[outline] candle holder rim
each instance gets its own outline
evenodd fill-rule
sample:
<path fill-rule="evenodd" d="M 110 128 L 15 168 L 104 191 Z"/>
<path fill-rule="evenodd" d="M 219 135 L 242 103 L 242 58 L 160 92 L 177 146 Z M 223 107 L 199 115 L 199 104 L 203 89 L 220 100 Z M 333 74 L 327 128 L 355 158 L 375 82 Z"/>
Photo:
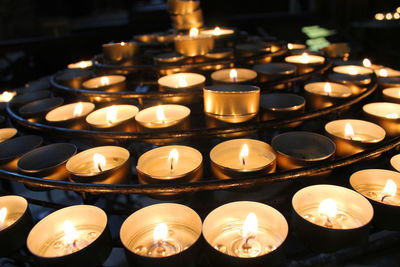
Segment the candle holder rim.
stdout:
<path fill-rule="evenodd" d="M 207 86 L 202 89 L 205 91 L 207 91 L 215 93 L 224 94 L 234 93 L 245 94 L 257 92 L 260 92 L 260 87 L 252 85 L 232 84 L 228 84 L 226 85 L 217 85 Z M 234 88 L 238 89 L 236 90 L 232 90 Z M 227 88 L 232 88 L 231 90 Z M 226 88 L 224 91 L 223 88 Z M 217 90 L 220 89 L 222 90 Z"/>
<path fill-rule="evenodd" d="M 127 45 L 134 46 L 139 46 L 139 44 L 137 42 L 133 41 L 122 41 L 118 42 L 111 42 L 103 44 L 102 43 L 102 47 L 107 47 L 117 45 L 119 44 L 120 46 L 123 42 L 125 45 L 123 46 Z"/>

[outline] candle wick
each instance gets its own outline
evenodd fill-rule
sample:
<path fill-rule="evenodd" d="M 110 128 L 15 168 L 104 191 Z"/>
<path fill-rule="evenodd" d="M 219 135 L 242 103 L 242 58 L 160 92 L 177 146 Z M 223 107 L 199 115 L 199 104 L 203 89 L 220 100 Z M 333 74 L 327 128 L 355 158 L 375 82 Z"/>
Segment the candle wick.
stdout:
<path fill-rule="evenodd" d="M 170 166 L 170 170 L 172 173 L 173 169 L 173 160 L 171 160 Z"/>
<path fill-rule="evenodd" d="M 246 165 L 246 161 L 244 157 L 242 157 L 242 162 L 243 166 Z"/>
<path fill-rule="evenodd" d="M 233 78 L 233 82 L 237 83 L 238 81 L 238 77 L 236 76 L 234 77 Z"/>
<path fill-rule="evenodd" d="M 381 198 L 381 202 L 384 202 L 385 198 L 389 196 L 390 195 L 385 195 Z"/>
<path fill-rule="evenodd" d="M 251 235 L 245 239 L 245 244 L 244 242 L 243 247 L 246 251 L 247 250 L 251 249 L 251 247 L 252 247 L 249 243 L 250 240 L 255 238 L 255 236 L 253 235 Z"/>
<path fill-rule="evenodd" d="M 101 164 L 98 164 L 98 168 L 100 172 L 104 172 L 103 171 L 101 167 Z"/>

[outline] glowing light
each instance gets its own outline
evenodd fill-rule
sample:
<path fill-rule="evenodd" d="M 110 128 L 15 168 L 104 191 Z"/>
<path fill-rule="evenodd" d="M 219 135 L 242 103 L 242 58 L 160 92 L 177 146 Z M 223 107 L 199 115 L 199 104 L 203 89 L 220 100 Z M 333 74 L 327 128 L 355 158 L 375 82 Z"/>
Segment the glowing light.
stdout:
<path fill-rule="evenodd" d="M 162 106 L 157 106 L 156 112 L 156 116 L 158 121 L 164 122 L 166 119 L 163 108 Z"/>
<path fill-rule="evenodd" d="M 367 67 L 368 68 L 372 66 L 372 65 L 371 61 L 367 58 L 365 58 L 362 63 L 364 67 Z"/>
<path fill-rule="evenodd" d="M 293 44 L 292 43 L 288 43 L 287 46 L 289 50 L 292 50 L 293 48 Z"/>
<path fill-rule="evenodd" d="M 320 204 L 318 210 L 320 214 L 324 214 L 331 218 L 333 218 L 336 216 L 337 212 L 337 205 L 335 201 L 333 199 L 327 198 L 328 199 L 324 199 Z"/>
<path fill-rule="evenodd" d="M 391 13 L 386 13 L 385 18 L 387 20 L 392 20 L 393 16 Z"/>
<path fill-rule="evenodd" d="M 357 69 L 354 67 L 350 67 L 349 70 L 348 74 L 349 73 L 351 75 L 357 75 L 358 73 Z"/>
<path fill-rule="evenodd" d="M 353 139 L 355 134 L 354 133 L 353 127 L 352 127 L 350 123 L 346 123 L 345 128 L 345 138 L 350 139 L 350 140 Z"/>
<path fill-rule="evenodd" d="M 64 238 L 66 243 L 72 245 L 76 240 L 78 236 L 78 234 L 74 226 L 71 221 L 67 220 L 64 223 L 63 227 L 64 231 Z"/>
<path fill-rule="evenodd" d="M 182 76 L 178 76 L 178 86 L 181 87 L 187 87 L 188 85 L 188 84 L 183 75 Z"/>
<path fill-rule="evenodd" d="M 105 76 L 106 77 L 101 77 L 100 80 L 101 86 L 105 86 L 110 84 L 110 82 L 109 78 Z"/>
<path fill-rule="evenodd" d="M 386 69 L 383 68 L 379 70 L 379 76 L 382 77 L 387 77 L 388 75 L 388 73 Z"/>
<path fill-rule="evenodd" d="M 387 196 L 392 196 L 392 197 L 396 195 L 397 191 L 397 186 L 395 182 L 393 180 L 389 179 L 388 179 L 384 188 L 382 192 L 382 195 Z"/>
<path fill-rule="evenodd" d="M 77 103 L 74 109 L 73 114 L 73 118 L 75 118 L 81 116 L 83 111 L 83 105 L 80 101 L 79 103 Z"/>
<path fill-rule="evenodd" d="M 213 35 L 219 36 L 219 34 L 220 36 L 222 32 L 220 28 L 220 26 L 219 28 L 218 26 L 214 28 Z"/>
<path fill-rule="evenodd" d="M 245 238 L 254 237 L 257 235 L 258 229 L 258 220 L 256 215 L 252 212 L 250 213 L 249 213 L 244 222 L 242 228 L 242 237 Z"/>
<path fill-rule="evenodd" d="M 234 82 L 237 82 L 238 80 L 238 74 L 236 70 L 237 69 L 232 69 L 229 74 L 230 79 Z"/>
<path fill-rule="evenodd" d="M 4 223 L 5 219 L 7 216 L 8 211 L 6 207 L 4 207 L 0 209 L 0 225 Z M 1 226 L 0 228 L 1 230 Z"/>
<path fill-rule="evenodd" d="M 397 20 L 400 19 L 400 14 L 396 12 L 396 13 L 393 14 L 393 18 Z"/>
<path fill-rule="evenodd" d="M 93 156 L 93 162 L 95 169 L 98 169 L 99 171 L 103 171 L 106 164 L 106 160 L 104 156 L 98 153 L 95 153 Z"/>
<path fill-rule="evenodd" d="M 179 158 L 179 151 L 178 153 L 177 149 L 172 149 L 169 154 L 168 159 L 168 163 L 170 167 L 171 172 L 172 171 L 178 162 Z"/>
<path fill-rule="evenodd" d="M 399 118 L 399 115 L 395 113 L 392 113 L 387 115 L 384 117 L 391 119 L 395 119 Z"/>
<path fill-rule="evenodd" d="M 241 163 L 242 162 L 243 165 L 245 165 L 248 160 L 249 150 L 247 144 L 243 144 L 239 157 Z"/>
<path fill-rule="evenodd" d="M 156 244 L 157 243 L 163 242 L 168 236 L 168 228 L 167 224 L 163 223 L 158 223 L 154 229 L 153 235 L 153 239 Z"/>
<path fill-rule="evenodd" d="M 8 102 L 12 100 L 12 99 L 16 94 L 17 93 L 13 92 L 4 91 L 0 96 L 0 102 Z"/>
<path fill-rule="evenodd" d="M 111 124 L 115 122 L 117 119 L 117 115 L 118 111 L 117 106 L 114 105 L 112 106 L 111 107 L 107 109 L 106 115 L 106 119 L 107 123 Z"/>
<path fill-rule="evenodd" d="M 199 30 L 198 29 L 194 27 L 195 28 L 191 28 L 189 32 L 189 36 L 192 37 L 197 37 L 199 33 Z"/>
<path fill-rule="evenodd" d="M 332 92 L 332 88 L 330 84 L 329 83 L 325 83 L 324 88 L 325 95 L 326 94 L 329 96 Z"/>
<path fill-rule="evenodd" d="M 301 56 L 301 62 L 304 63 L 308 63 L 309 61 L 309 57 L 307 53 L 303 53 Z"/>
<path fill-rule="evenodd" d="M 375 15 L 375 19 L 377 20 L 381 20 L 380 21 L 384 19 L 385 18 L 384 14 L 380 13 L 376 13 Z"/>
<path fill-rule="evenodd" d="M 125 46 L 127 44 L 125 42 L 121 42 L 120 44 L 121 46 Z"/>

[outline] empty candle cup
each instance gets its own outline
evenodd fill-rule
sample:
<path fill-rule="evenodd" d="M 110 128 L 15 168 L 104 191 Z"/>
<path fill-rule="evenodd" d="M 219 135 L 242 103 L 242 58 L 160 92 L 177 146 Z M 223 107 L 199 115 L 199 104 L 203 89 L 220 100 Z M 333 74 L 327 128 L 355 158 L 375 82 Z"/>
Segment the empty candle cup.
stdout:
<path fill-rule="evenodd" d="M 292 221 L 293 229 L 298 237 L 315 251 L 327 252 L 348 247 L 361 245 L 366 243 L 368 239 L 369 229 L 374 212 L 372 207 L 366 198 L 354 191 L 343 187 L 331 185 L 313 185 L 300 190 L 292 197 Z"/>
<path fill-rule="evenodd" d="M 66 69 L 59 72 L 55 75 L 55 81 L 60 85 L 75 89 L 79 89 L 82 87 L 82 83 L 87 80 L 91 78 L 93 74 L 93 71 L 88 69 Z"/>
<path fill-rule="evenodd" d="M 397 191 L 397 187 L 400 186 L 400 172 L 381 169 L 366 169 L 353 173 L 350 178 L 350 183 L 352 188 L 367 198 L 374 208 L 374 215 L 373 224 L 382 229 L 400 231 L 400 225 L 397 223 L 400 218 L 400 196 Z M 392 166 L 398 162 L 398 157 L 390 159 Z"/>
<path fill-rule="evenodd" d="M 199 238 L 201 234 L 202 223 L 200 218 L 195 211 L 181 204 L 165 203 L 148 206 L 136 211 L 125 220 L 120 230 L 120 237 L 121 241 L 124 246 L 127 259 L 130 266 L 152 266 L 156 265 L 169 266 L 189 266 L 194 265 L 197 259 L 199 250 Z"/>
<path fill-rule="evenodd" d="M 31 102 L 19 108 L 19 113 L 20 113 L 22 117 L 29 119 L 31 121 L 36 122 L 45 120 L 45 115 L 51 110 L 60 106 L 64 103 L 64 99 L 59 97 L 55 97 L 53 98 L 47 98 Z"/>
<path fill-rule="evenodd" d="M 207 249 L 207 254 L 212 265 L 229 266 L 257 266 L 264 265 L 273 266 L 282 264 L 283 254 L 283 245 L 288 234 L 288 225 L 283 215 L 273 208 L 261 203 L 246 201 L 239 201 L 226 204 L 215 209 L 210 213 L 206 217 L 203 224 L 203 234 L 204 238 L 208 244 Z"/>
<path fill-rule="evenodd" d="M 94 206 L 86 205 L 77 205 L 61 209 L 54 212 L 44 218 L 35 225 L 30 232 L 26 241 L 27 247 L 37 264 L 41 266 L 100 266 L 107 258 L 111 250 L 111 235 L 107 223 L 107 214 L 102 210 Z"/>
<path fill-rule="evenodd" d="M 309 83 L 304 86 L 305 96 L 309 107 L 315 110 L 321 109 L 329 107 L 333 105 L 342 103 L 347 100 L 352 96 L 352 90 L 347 86 L 338 83 L 326 82 L 316 82 L 312 83 Z"/>
<path fill-rule="evenodd" d="M 254 71 L 250 69 L 240 68 L 233 68 L 231 69 L 225 69 L 216 71 L 211 74 L 211 80 L 212 78 L 214 84 L 218 85 L 219 84 L 240 83 L 244 84 L 245 83 L 253 83 L 257 76 L 257 72 Z"/>
<path fill-rule="evenodd" d="M 126 77 L 122 75 L 104 75 L 106 76 L 101 76 L 97 77 L 87 80 L 82 83 L 82 86 L 86 89 L 101 91 L 114 92 L 123 91 L 125 88 L 125 83 Z"/>
<path fill-rule="evenodd" d="M 363 111 L 367 118 L 378 124 L 385 129 L 388 136 L 395 136 L 400 134 L 400 104 L 385 102 L 375 102 L 371 103 L 363 105 Z"/>
<path fill-rule="evenodd" d="M 295 75 L 296 71 L 296 66 L 291 64 L 283 63 L 267 63 L 263 64 L 254 65 L 253 69 L 258 73 L 258 80 L 263 83 L 265 82 L 283 81 L 278 83 L 275 83 L 271 86 L 275 89 L 283 89 L 289 87 L 292 83 L 286 83 L 282 80 L 288 79 Z"/>
<path fill-rule="evenodd" d="M 107 130 L 111 129 L 116 130 L 127 131 L 134 130 L 135 124 L 134 126 L 135 121 L 133 118 L 135 117 L 139 110 L 136 106 L 130 105 L 114 105 L 106 107 L 96 110 L 89 114 L 86 118 L 86 122 L 92 127 L 96 129 L 103 129 Z"/>

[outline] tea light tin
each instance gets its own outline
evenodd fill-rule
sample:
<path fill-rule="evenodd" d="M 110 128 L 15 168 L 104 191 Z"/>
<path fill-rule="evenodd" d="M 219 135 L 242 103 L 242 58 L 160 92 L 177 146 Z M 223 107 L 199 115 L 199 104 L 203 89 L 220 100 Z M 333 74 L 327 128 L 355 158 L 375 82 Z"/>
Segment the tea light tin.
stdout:
<path fill-rule="evenodd" d="M 107 258 L 111 250 L 111 234 L 107 224 L 107 216 L 103 210 L 94 206 L 86 205 L 77 205 L 61 209 L 54 212 L 47 216 L 36 224 L 30 232 L 26 241 L 27 247 L 32 254 L 35 262 L 41 266 L 100 266 Z"/>
<path fill-rule="evenodd" d="M 221 84 L 240 83 L 242 84 L 247 83 L 251 83 L 255 80 L 257 76 L 257 72 L 254 71 L 250 69 L 240 68 L 232 68 L 230 69 L 217 70 L 211 74 L 211 78 L 216 85 Z"/>
<path fill-rule="evenodd" d="M 224 47 L 220 48 L 215 48 L 211 51 L 210 51 L 205 55 L 203 56 L 209 59 L 215 60 L 216 59 L 223 59 L 232 58 L 234 55 L 234 50 L 231 48 L 227 48 Z"/>
<path fill-rule="evenodd" d="M 152 129 L 155 130 L 162 128 L 168 128 L 172 127 L 178 129 L 183 129 L 188 127 L 188 120 L 191 110 L 185 106 L 179 105 L 161 105 L 147 108 L 140 111 L 135 117 L 135 119 L 143 131 Z"/>
<path fill-rule="evenodd" d="M 62 105 L 64 103 L 64 99 L 59 97 L 56 97 L 52 98 L 47 98 L 39 100 L 34 101 L 24 105 L 23 106 L 19 108 L 19 113 L 20 113 L 22 117 L 30 119 L 32 121 L 39 121 L 44 120 L 45 115 L 51 110 Z"/>
<path fill-rule="evenodd" d="M 314 250 L 325 252 L 334 251 L 338 249 L 360 245 L 366 243 L 368 239 L 369 228 L 374 212 L 370 203 L 363 196 L 352 190 L 338 186 L 321 184 L 307 187 L 300 190 L 292 197 L 292 226 L 297 236 Z"/>
<path fill-rule="evenodd" d="M 259 42 L 261 43 L 249 43 L 237 44 L 235 47 L 235 54 L 236 54 L 241 57 L 251 57 L 262 54 L 266 54 L 270 52 L 271 50 L 271 46 L 263 42 Z"/>
<path fill-rule="evenodd" d="M 203 26 L 204 23 L 202 9 L 200 8 L 190 13 L 171 15 L 170 16 L 170 17 L 172 21 L 172 25 L 174 29 L 179 30 L 188 30 L 194 27 L 198 28 Z M 188 2 L 194 2 L 192 1 L 185 1 Z M 182 2 L 186 2 L 184 1 L 179 1 Z"/>
<path fill-rule="evenodd" d="M 136 106 L 130 105 L 113 105 L 111 106 L 105 107 L 97 110 L 89 114 L 86 118 L 86 122 L 92 127 L 96 129 L 107 129 L 105 130 L 111 129 L 116 130 L 118 127 L 118 130 L 134 130 L 134 126 L 133 123 L 135 122 L 133 118 L 135 117 L 139 110 Z"/>
<path fill-rule="evenodd" d="M 83 82 L 82 85 L 84 88 L 92 90 L 95 89 L 95 90 L 113 92 L 122 91 L 125 89 L 125 85 L 126 77 L 122 75 L 104 75 L 106 76 L 101 76 L 90 79 Z"/>
<path fill-rule="evenodd" d="M 87 80 L 90 79 L 93 74 L 93 71 L 88 69 L 67 69 L 61 71 L 57 73 L 55 77 L 55 81 L 59 84 L 67 87 L 75 89 L 79 89 L 82 87 L 82 83 Z"/>
<path fill-rule="evenodd" d="M 313 83 L 309 83 L 304 86 L 305 96 L 307 100 L 307 103 L 312 109 L 317 110 L 329 107 L 336 104 L 341 103 L 349 99 L 352 95 L 352 90 L 347 86 L 338 83 L 326 82 L 315 82 Z"/>
<path fill-rule="evenodd" d="M 120 237 L 121 241 L 124 246 L 127 259 L 130 266 L 152 266 L 156 265 L 169 266 L 193 266 L 197 260 L 199 252 L 202 223 L 198 214 L 190 208 L 180 204 L 166 203 L 162 203 L 149 206 L 136 211 L 125 220 L 120 230 Z"/>
<path fill-rule="evenodd" d="M 400 218 L 400 196 L 397 191 L 397 188 L 400 184 L 400 173 L 394 171 L 379 169 L 366 169 L 353 173 L 350 178 L 351 187 L 368 199 L 374 208 L 374 215 L 373 224 L 382 229 L 393 230 L 399 230 L 400 228 L 398 221 Z M 391 164 L 397 161 L 399 160 L 391 158 Z"/>
<path fill-rule="evenodd" d="M 325 58 L 322 56 L 304 53 L 301 55 L 294 55 L 288 56 L 285 58 L 285 62 L 292 64 L 294 64 L 297 68 L 297 73 L 300 74 L 311 72 L 316 68 L 319 66 L 323 65 L 325 62 Z"/>
<path fill-rule="evenodd" d="M 105 59 L 112 62 L 121 62 L 129 60 L 133 58 L 139 51 L 139 44 L 135 42 L 120 42 L 118 43 L 113 43 L 103 44 L 102 47 L 103 54 Z"/>
<path fill-rule="evenodd" d="M 196 10 L 200 9 L 200 1 L 194 0 L 187 1 L 181 0 L 168 0 L 167 2 L 167 6 L 168 12 L 172 13 L 173 14 L 186 14 L 195 12 Z"/>
<path fill-rule="evenodd" d="M 382 91 L 384 101 L 391 102 L 400 104 L 400 87 L 395 87 L 393 88 L 387 88 Z"/>
<path fill-rule="evenodd" d="M 351 88 L 353 94 L 356 95 L 361 93 L 365 91 L 366 87 L 371 83 L 371 74 L 374 72 L 371 69 L 359 66 L 353 65 L 346 65 L 342 66 L 337 66 L 333 68 L 333 73 L 328 75 L 328 80 L 339 83 L 343 84 Z"/>
<path fill-rule="evenodd" d="M 26 93 L 21 94 L 16 96 L 9 102 L 11 106 L 16 107 L 20 107 L 26 104 L 31 102 L 49 97 L 50 93 L 50 91 L 44 90 L 40 91 L 37 91 Z"/>
<path fill-rule="evenodd" d="M 375 102 L 371 103 L 363 105 L 363 111 L 367 118 L 378 124 L 385 129 L 387 135 L 392 136 L 397 136 L 400 132 L 400 104 L 393 103 L 387 102 Z"/>
<path fill-rule="evenodd" d="M 216 178 L 221 179 L 241 178 L 242 177 L 259 175 L 274 172 L 276 167 L 276 154 L 270 145 L 264 142 L 252 139 L 235 139 L 223 142 L 217 145 L 210 151 L 211 169 Z"/>
<path fill-rule="evenodd" d="M 287 79 L 295 75 L 296 71 L 296 66 L 292 65 L 293 64 L 281 63 L 266 63 L 264 64 L 259 64 L 254 66 L 253 69 L 254 70 L 258 73 L 258 80 L 263 83 L 265 82 L 269 82 Z M 281 83 L 273 86 L 274 89 L 283 89 L 289 86 L 291 84 L 289 83 Z"/>
<path fill-rule="evenodd" d="M 373 123 L 367 121 L 351 119 L 345 119 L 341 120 L 336 120 L 330 122 L 325 125 L 325 130 L 329 135 L 331 139 L 335 142 L 336 146 L 336 156 L 347 156 L 355 154 L 363 151 L 371 147 L 380 142 L 385 138 L 386 134 L 385 130 L 381 127 Z"/>
<path fill-rule="evenodd" d="M 259 110 L 260 88 L 255 86 L 247 85 L 241 85 L 233 84 L 231 85 L 222 85 L 208 86 L 203 89 L 204 101 L 204 110 L 207 115 L 226 122 L 233 123 L 240 123 L 251 119 L 256 116 Z"/>
<path fill-rule="evenodd" d="M 180 35 L 176 36 L 174 40 L 175 46 L 175 50 L 179 53 L 185 56 L 192 57 L 206 54 L 213 49 L 214 45 L 214 40 L 211 35 L 208 35 L 200 34 L 196 36 L 184 35 Z"/>
<path fill-rule="evenodd" d="M 93 103 L 87 102 L 76 102 L 78 103 L 73 103 L 61 106 L 54 109 L 50 111 L 46 114 L 45 118 L 48 123 L 53 124 L 58 126 L 67 127 L 73 129 L 79 129 L 84 127 L 83 125 L 84 119 L 88 114 L 94 110 L 95 106 Z"/>
<path fill-rule="evenodd" d="M 94 65 L 93 64 L 92 60 L 84 60 L 80 61 L 68 64 L 67 68 L 70 69 L 85 69 L 90 68 Z"/>
<path fill-rule="evenodd" d="M 124 148 L 116 146 L 100 146 L 83 151 L 70 158 L 66 164 L 66 168 L 69 173 L 69 176 L 72 181 L 81 182 L 100 184 L 118 184 L 127 183 L 131 177 L 130 162 L 130 152 Z"/>
<path fill-rule="evenodd" d="M 325 136 L 311 132 L 299 131 L 291 131 L 293 132 L 288 132 L 275 136 L 272 140 L 271 144 L 277 154 L 277 163 L 279 168 L 283 170 L 287 170 L 315 165 L 328 161 L 334 157 L 336 147 L 334 142 L 329 138 Z"/>
<path fill-rule="evenodd" d="M 13 128 L 4 128 L 0 129 L 0 143 L 4 142 L 5 141 L 14 137 L 17 133 L 18 132 L 17 129 Z"/>
<path fill-rule="evenodd" d="M 25 198 L 19 196 L 13 195 L 6 196 L 0 196 L 0 211 L 1 215 L 0 222 L 0 257 L 6 257 L 10 254 L 20 249 L 24 246 L 29 232 L 33 225 L 32 215 L 29 208 L 28 203 Z"/>
<path fill-rule="evenodd" d="M 378 79 L 378 84 L 379 82 L 380 87 L 385 88 L 396 87 L 400 87 L 400 77 L 382 77 Z"/>
<path fill-rule="evenodd" d="M 159 54 L 154 57 L 154 61 L 157 63 L 162 64 L 171 64 L 180 62 L 184 60 L 185 58 L 184 56 L 175 52 L 169 52 L 171 53 L 167 53 Z"/>
<path fill-rule="evenodd" d="M 203 75 L 195 73 L 176 73 L 178 74 L 173 74 L 162 77 L 158 79 L 158 84 L 161 92 L 172 92 L 193 91 L 198 91 L 203 89 L 206 78 Z"/>
<path fill-rule="evenodd" d="M 210 213 L 206 217 L 203 224 L 203 235 L 208 245 L 206 248 L 212 265 L 231 266 L 257 266 L 264 265 L 273 266 L 282 264 L 284 243 L 287 237 L 289 231 L 287 222 L 283 215 L 273 208 L 261 203 L 246 201 L 239 201 L 226 204 L 215 209 Z"/>

